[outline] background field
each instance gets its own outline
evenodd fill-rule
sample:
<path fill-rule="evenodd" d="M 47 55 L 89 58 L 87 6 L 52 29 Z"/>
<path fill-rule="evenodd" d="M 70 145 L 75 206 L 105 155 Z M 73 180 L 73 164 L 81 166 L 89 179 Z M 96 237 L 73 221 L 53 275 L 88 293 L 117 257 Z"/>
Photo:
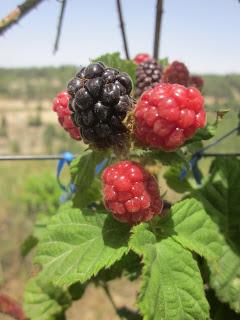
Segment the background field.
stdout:
<path fill-rule="evenodd" d="M 2 69 L 0 69 L 0 154 L 29 154 L 58 153 L 64 151 L 78 153 L 82 145 L 70 139 L 63 129 L 58 126 L 56 116 L 51 110 L 51 99 L 66 86 L 67 82 L 78 68 L 74 66 L 64 66 L 57 68 Z M 3 277 L 3 282 L 0 289 L 21 301 L 23 292 L 24 284 L 31 274 L 31 268 L 30 259 L 23 260 L 20 256 L 19 245 L 30 232 L 32 227 L 36 208 L 29 206 L 29 201 L 26 197 L 33 197 L 29 180 L 34 176 L 37 182 L 45 175 L 50 176 L 56 192 L 61 193 L 55 180 L 56 162 L 47 161 L 35 162 L 0 162 L 0 230 L 1 234 L 0 241 L 0 278 Z M 240 109 L 240 75 L 203 75 L 205 82 L 204 92 L 208 114 L 208 118 L 211 123 L 216 119 L 216 110 L 225 109 L 230 110 L 218 128 L 217 137 L 237 126 L 238 120 L 238 113 Z M 111 305 L 107 302 L 100 288 L 96 290 L 90 287 L 87 292 L 86 298 L 81 301 L 81 312 L 86 317 L 81 319 L 115 319 Z M 135 298 L 138 282 L 131 286 L 124 280 L 119 286 L 119 280 L 112 283 L 113 292 L 117 303 L 121 305 L 127 302 L 131 303 Z M 222 152 L 240 152 L 240 138 L 235 135 L 210 150 Z M 78 319 L 77 307 L 73 307 L 69 312 L 69 319 Z M 210 160 L 201 160 L 201 167 L 206 171 Z M 68 171 L 65 170 L 64 179 L 68 180 Z"/>

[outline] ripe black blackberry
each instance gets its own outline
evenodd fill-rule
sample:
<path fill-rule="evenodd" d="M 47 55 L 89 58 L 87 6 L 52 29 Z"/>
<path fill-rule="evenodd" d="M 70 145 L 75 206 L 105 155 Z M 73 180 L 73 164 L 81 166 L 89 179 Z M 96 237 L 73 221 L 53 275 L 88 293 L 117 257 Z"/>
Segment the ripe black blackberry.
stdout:
<path fill-rule="evenodd" d="M 72 118 L 76 126 L 80 128 L 82 138 L 84 142 L 98 148 L 105 148 L 114 146 L 118 149 L 124 147 L 128 139 L 128 130 L 123 121 L 129 111 L 134 107 L 130 95 L 132 88 L 132 82 L 127 73 L 121 72 L 114 68 L 107 68 L 102 62 L 97 62 L 80 69 L 74 78 L 68 83 L 67 90 L 72 97 L 69 102 L 69 107 L 72 112 Z"/>
<path fill-rule="evenodd" d="M 143 92 L 153 87 L 160 82 L 162 74 L 162 66 L 154 59 L 150 59 L 150 60 L 140 63 L 137 68 L 136 74 L 137 80 L 136 85 L 136 89 L 135 93 L 136 97 L 140 97 Z"/>

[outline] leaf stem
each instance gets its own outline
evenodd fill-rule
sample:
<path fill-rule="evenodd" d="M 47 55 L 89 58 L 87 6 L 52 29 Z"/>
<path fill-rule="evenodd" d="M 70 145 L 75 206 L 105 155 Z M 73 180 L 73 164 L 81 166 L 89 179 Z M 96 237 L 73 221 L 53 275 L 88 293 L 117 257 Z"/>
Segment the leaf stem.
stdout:
<path fill-rule="evenodd" d="M 119 315 L 118 309 L 115 303 L 111 294 L 108 286 L 107 283 L 103 282 L 102 281 L 101 285 L 106 294 L 106 295 L 111 303 L 116 313 L 119 317 L 120 319 L 124 319 Z"/>

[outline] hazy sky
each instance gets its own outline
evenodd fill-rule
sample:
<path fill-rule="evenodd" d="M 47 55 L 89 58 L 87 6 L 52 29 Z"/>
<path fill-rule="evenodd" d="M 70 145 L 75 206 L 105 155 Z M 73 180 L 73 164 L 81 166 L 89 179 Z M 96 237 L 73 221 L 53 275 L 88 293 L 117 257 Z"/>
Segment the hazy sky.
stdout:
<path fill-rule="evenodd" d="M 53 46 L 56 30 L 57 19 L 59 14 L 59 3 L 55 0 L 47 0 L 23 19 L 19 24 L 7 32 L 0 40 L 0 66 L 10 67 L 15 66 L 35 66 L 69 64 L 82 64 L 87 63 L 89 59 L 107 52 L 119 51 L 123 53 L 118 19 L 116 13 L 115 0 L 68 0 L 59 50 L 56 55 L 52 54 Z M 177 59 L 186 63 L 192 72 L 207 73 L 221 73 L 240 72 L 240 3 L 236 0 L 165 0 L 160 52 L 161 57 L 169 56 L 170 60 Z M 152 53 L 155 8 L 156 0 L 122 0 L 123 11 L 125 20 L 131 57 L 140 52 L 147 52 Z M 24 0 L 1 0 L 0 5 L 0 18 L 4 16 L 12 9 Z"/>

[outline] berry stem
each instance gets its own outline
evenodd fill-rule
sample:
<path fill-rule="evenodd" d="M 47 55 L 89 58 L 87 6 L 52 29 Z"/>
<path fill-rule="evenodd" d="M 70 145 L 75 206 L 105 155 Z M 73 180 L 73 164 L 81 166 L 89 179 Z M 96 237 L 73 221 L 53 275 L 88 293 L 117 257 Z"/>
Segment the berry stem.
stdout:
<path fill-rule="evenodd" d="M 126 59 L 130 60 L 129 52 L 128 48 L 127 39 L 126 35 L 124 22 L 122 13 L 121 2 L 120 0 L 116 0 L 117 10 L 120 23 L 120 27 L 123 40 L 124 47 L 125 51 Z"/>
<path fill-rule="evenodd" d="M 154 43 L 154 47 L 153 58 L 157 60 L 159 56 L 159 50 L 160 36 L 161 24 L 162 20 L 163 6 L 163 0 L 157 0 L 156 11 L 155 29 Z"/>
<path fill-rule="evenodd" d="M 62 27 L 63 21 L 66 5 L 67 0 L 62 0 L 61 3 L 61 7 L 60 12 L 59 19 L 57 27 L 57 31 L 54 47 L 53 53 L 55 54 L 57 51 L 59 46 L 59 42 L 61 34 Z"/>
<path fill-rule="evenodd" d="M 22 17 L 23 17 L 33 9 L 36 8 L 37 5 L 44 1 L 45 0 L 26 0 L 21 4 L 19 5 L 5 17 L 1 20 L 0 21 L 0 35 L 4 33 L 8 29 L 15 24 L 17 24 Z"/>
<path fill-rule="evenodd" d="M 118 309 L 115 303 L 111 294 L 108 286 L 107 283 L 103 282 L 102 281 L 101 285 L 105 293 L 113 307 L 116 313 L 119 317 L 120 319 L 124 319 L 119 315 Z"/>

